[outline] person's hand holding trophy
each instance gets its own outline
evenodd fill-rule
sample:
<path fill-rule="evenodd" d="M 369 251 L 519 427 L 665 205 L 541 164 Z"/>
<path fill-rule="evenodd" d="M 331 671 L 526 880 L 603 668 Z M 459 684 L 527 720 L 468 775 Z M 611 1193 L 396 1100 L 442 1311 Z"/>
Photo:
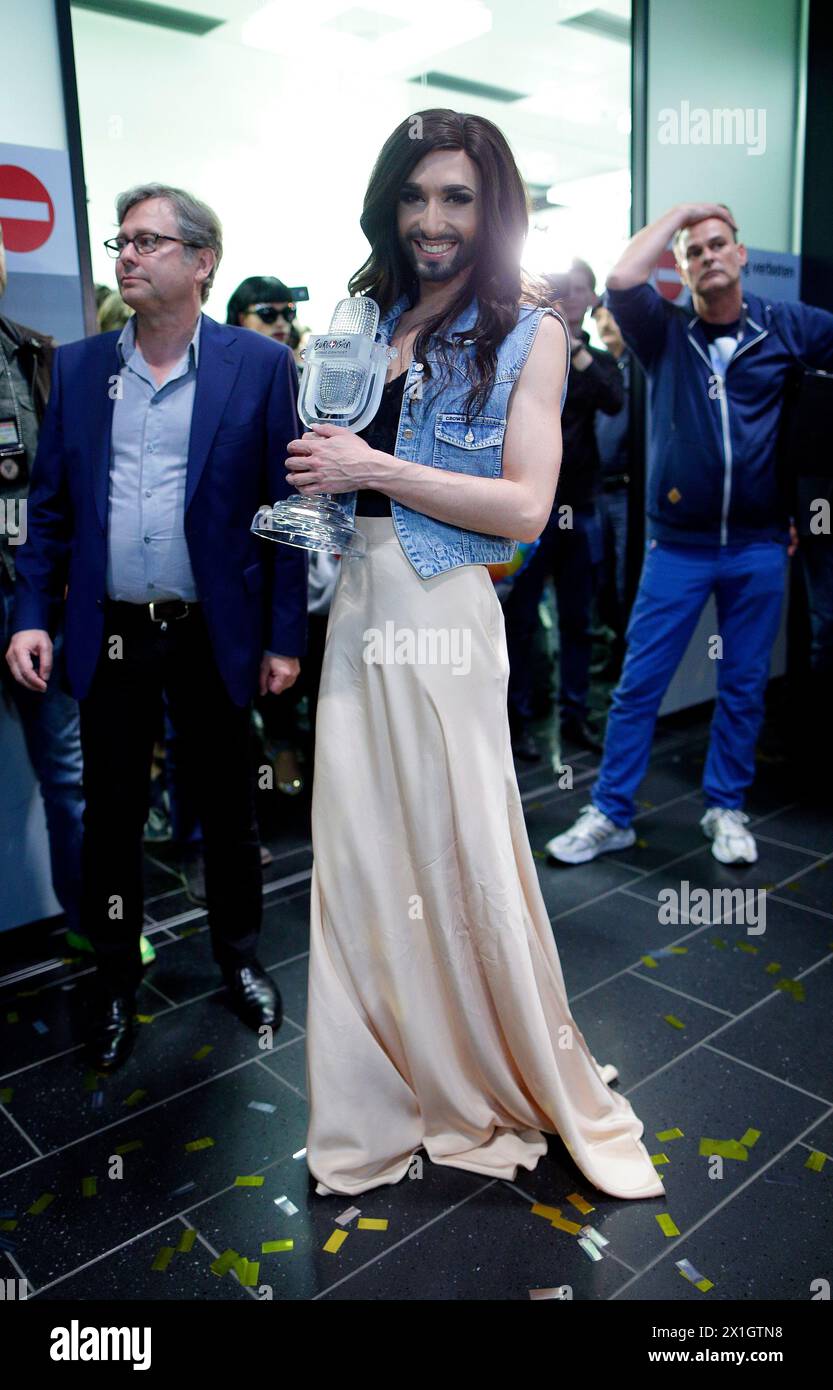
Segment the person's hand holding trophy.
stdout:
<path fill-rule="evenodd" d="M 357 295 L 338 302 L 327 334 L 311 337 L 304 354 L 304 367 L 297 411 L 308 430 L 315 424 L 332 424 L 358 433 L 372 420 L 379 407 L 389 361 L 396 353 L 387 343 L 375 341 L 379 318 L 379 306 L 373 299 Z M 316 496 L 301 496 L 259 508 L 250 527 L 254 533 L 267 539 L 315 551 L 354 556 L 364 553 L 365 541 L 350 518 L 332 495 L 322 493 Z"/>

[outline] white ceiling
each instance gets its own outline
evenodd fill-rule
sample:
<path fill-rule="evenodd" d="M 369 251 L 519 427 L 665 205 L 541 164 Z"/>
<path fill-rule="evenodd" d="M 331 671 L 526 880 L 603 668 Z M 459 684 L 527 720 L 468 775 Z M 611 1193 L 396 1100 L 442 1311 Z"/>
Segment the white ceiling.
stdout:
<path fill-rule="evenodd" d="M 413 0 L 277 0 L 171 0 L 175 8 L 222 19 L 223 24 L 194 44 L 243 44 L 244 27 L 268 7 L 279 46 L 288 45 L 314 85 L 316 41 L 310 29 L 314 23 L 337 51 L 353 52 L 369 71 L 406 80 L 430 70 L 529 94 L 518 102 L 493 101 L 431 86 L 415 90 L 414 110 L 434 104 L 473 109 L 493 119 L 508 136 L 527 182 L 546 185 L 624 169 L 628 163 L 628 124 L 630 101 L 630 46 L 599 33 L 571 27 L 565 22 L 587 14 L 628 21 L 631 0 L 598 0 L 598 4 L 567 0 Z M 491 19 L 490 31 L 459 41 L 459 33 L 470 33 Z"/>

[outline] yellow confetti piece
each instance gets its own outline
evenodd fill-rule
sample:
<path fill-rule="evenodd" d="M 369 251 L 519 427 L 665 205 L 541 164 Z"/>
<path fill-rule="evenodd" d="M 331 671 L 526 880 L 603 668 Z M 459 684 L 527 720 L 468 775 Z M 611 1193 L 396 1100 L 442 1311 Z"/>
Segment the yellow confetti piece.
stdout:
<path fill-rule="evenodd" d="M 85 1197 L 92 1197 L 97 1195 L 97 1178 L 93 1176 L 82 1178 L 82 1195 Z"/>
<path fill-rule="evenodd" d="M 181 930 L 177 934 L 180 939 L 184 939 L 198 932 L 199 928 L 191 926 L 193 927 L 186 927 Z"/>
<path fill-rule="evenodd" d="M 641 962 L 649 968 L 658 968 L 658 963 L 654 957 L 649 955 L 641 956 Z"/>
<path fill-rule="evenodd" d="M 547 857 L 544 851 L 539 850 L 535 849 L 537 850 L 533 850 L 533 857 L 540 859 L 546 859 Z"/>
<path fill-rule="evenodd" d="M 825 1164 L 827 1157 L 822 1151 L 811 1151 L 804 1166 L 810 1170 L 820 1172 Z"/>
<path fill-rule="evenodd" d="M 739 1143 L 748 1149 L 754 1146 L 762 1132 L 752 1128 L 748 1128 L 740 1139 Z"/>
<path fill-rule="evenodd" d="M 805 998 L 805 991 L 802 982 L 787 978 L 783 978 L 775 984 L 775 988 L 790 993 L 796 1002 L 803 1002 Z"/>
<path fill-rule="evenodd" d="M 173 1246 L 163 1246 L 157 1253 L 153 1261 L 151 1268 L 155 1271 L 165 1271 L 167 1268 L 175 1252 Z"/>
<path fill-rule="evenodd" d="M 19 1022 L 19 1014 L 15 1011 L 11 1011 L 7 1013 L 6 1019 L 7 1023 L 11 1024 L 15 1024 Z"/>
<path fill-rule="evenodd" d="M 187 1253 L 192 1249 L 195 1243 L 197 1234 L 196 1230 L 192 1228 L 184 1230 L 177 1245 L 176 1249 L 178 1253 Z"/>
<path fill-rule="evenodd" d="M 670 1161 L 665 1153 L 658 1153 L 660 1154 L 651 1155 L 651 1161 L 655 1166 L 659 1166 L 670 1163 Z"/>
<path fill-rule="evenodd" d="M 767 965 L 765 969 L 767 973 L 772 974 L 776 974 L 780 971 L 781 967 L 780 963 L 776 962 L 772 962 Z"/>
<path fill-rule="evenodd" d="M 714 1287 L 714 1283 L 705 1277 L 701 1280 L 696 1282 L 695 1287 L 697 1287 L 700 1291 L 705 1292 Z"/>
<path fill-rule="evenodd" d="M 664 1130 L 656 1133 L 657 1139 L 664 1143 L 685 1137 L 683 1131 L 677 1127 Z"/>
<path fill-rule="evenodd" d="M 549 1220 L 553 1220 L 561 1215 L 561 1210 L 562 1209 L 542 1204 L 537 1203 L 532 1206 L 531 1210 L 532 1214 L 543 1217 Z"/>
<path fill-rule="evenodd" d="M 582 1228 L 581 1224 L 570 1221 L 559 1216 L 552 1219 L 550 1224 L 555 1228 L 572 1235 L 577 1235 L 581 1232 Z"/>
<path fill-rule="evenodd" d="M 756 955 L 759 953 L 759 948 L 749 943 L 741 942 L 737 944 L 737 949 L 746 953 Z"/>
<path fill-rule="evenodd" d="M 723 1140 L 716 1140 L 708 1138 L 701 1138 L 699 1145 L 699 1156 L 708 1156 L 717 1155 L 723 1158 L 744 1161 L 748 1159 L 747 1149 L 738 1141 L 733 1139 Z"/>
<path fill-rule="evenodd" d="M 27 1214 L 36 1215 L 42 1214 L 52 1202 L 55 1198 L 55 1194 L 45 1193 L 35 1201 L 27 1210 Z"/>
<path fill-rule="evenodd" d="M 672 1218 L 667 1213 L 656 1215 L 656 1219 L 663 1233 L 667 1237 L 672 1237 L 680 1234 L 679 1230 Z"/>
<path fill-rule="evenodd" d="M 283 1239 L 271 1241 L 263 1242 L 261 1248 L 261 1253 L 276 1253 L 294 1250 L 294 1239 Z"/>
<path fill-rule="evenodd" d="M 388 1230 L 388 1219 L 363 1218 L 359 1219 L 357 1225 L 359 1229 L 372 1230 Z"/>
<path fill-rule="evenodd" d="M 639 838 L 636 842 L 636 846 L 641 849 L 645 849 L 648 848 L 648 842 L 643 838 Z"/>
<path fill-rule="evenodd" d="M 135 1140 L 123 1144 L 116 1147 L 114 1151 L 116 1155 L 122 1156 L 142 1148 L 144 1142 L 140 1140 Z"/>
<path fill-rule="evenodd" d="M 6 1219 L 0 1220 L 0 1230 L 9 1231 L 15 1230 L 18 1224 L 17 1219 L 10 1218 L 12 1219 Z"/>
<path fill-rule="evenodd" d="M 209 1137 L 204 1137 L 194 1141 L 190 1141 L 184 1145 L 185 1150 L 189 1152 L 195 1152 L 203 1150 L 213 1146 L 215 1141 Z"/>
<path fill-rule="evenodd" d="M 596 1209 L 588 1202 L 578 1193 L 573 1193 L 568 1195 L 566 1200 L 572 1204 L 581 1214 L 588 1214 Z"/>
<path fill-rule="evenodd" d="M 719 949 L 727 949 L 727 943 L 725 939 L 719 938 L 712 938 L 712 944 Z"/>
<path fill-rule="evenodd" d="M 229 1248 L 210 1264 L 210 1269 L 217 1277 L 222 1277 L 233 1267 L 238 1264 L 241 1257 L 237 1251 Z"/>
<path fill-rule="evenodd" d="M 663 1015 L 663 1020 L 670 1024 L 670 1025 L 676 1029 L 682 1030 L 685 1028 L 685 1024 L 678 1018 L 672 1014 Z"/>
<path fill-rule="evenodd" d="M 135 1105 L 147 1095 L 147 1091 L 140 1089 L 136 1089 L 122 1102 L 126 1106 L 131 1107 Z"/>
<path fill-rule="evenodd" d="M 337 1253 L 348 1237 L 349 1232 L 342 1230 L 335 1230 L 323 1246 L 323 1250 L 328 1253 Z"/>
<path fill-rule="evenodd" d="M 13 1094 L 13 1088 L 8 1087 L 0 1089 L 0 1103 L 4 1104 L 8 1104 L 11 1102 Z"/>
<path fill-rule="evenodd" d="M 151 1024 L 155 1020 L 155 1016 L 151 1015 L 137 1014 L 135 1017 L 136 1021 L 142 1024 Z"/>
<path fill-rule="evenodd" d="M 680 946 L 673 946 L 669 948 L 670 954 L 679 955 L 688 953 L 688 947 Z"/>
<path fill-rule="evenodd" d="M 263 1185 L 264 1181 L 264 1177 L 254 1175 L 250 1176 L 238 1176 L 235 1180 L 235 1186 L 242 1187 L 259 1187 Z"/>
<path fill-rule="evenodd" d="M 241 1257 L 236 1266 L 236 1271 L 241 1284 L 245 1287 L 253 1287 L 258 1283 L 260 1265 L 257 1261 L 249 1261 L 246 1257 Z"/>
<path fill-rule="evenodd" d="M 213 1049 L 213 1045 L 205 1045 L 192 1054 L 192 1060 L 203 1060 Z"/>

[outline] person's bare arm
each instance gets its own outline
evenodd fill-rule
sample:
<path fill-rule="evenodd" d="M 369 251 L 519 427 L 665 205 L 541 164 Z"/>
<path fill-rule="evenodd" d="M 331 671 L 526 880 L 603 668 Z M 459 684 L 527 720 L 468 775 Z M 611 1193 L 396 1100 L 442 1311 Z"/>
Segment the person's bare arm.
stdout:
<path fill-rule="evenodd" d="M 611 270 L 606 281 L 607 288 L 614 290 L 624 290 L 647 282 L 668 242 L 678 230 L 708 218 L 717 217 L 737 229 L 727 209 L 721 205 L 709 203 L 683 203 L 672 208 L 633 236 L 617 262 Z"/>
<path fill-rule="evenodd" d="M 349 492 L 357 488 L 373 488 L 425 515 L 472 530 L 527 542 L 538 538 L 551 513 L 561 460 L 560 400 L 567 367 L 566 336 L 561 321 L 547 315 L 541 321 L 532 347 L 510 398 L 500 478 L 479 477 L 407 461 L 374 449 L 343 428 L 322 425 L 289 446 L 289 479 L 304 494 Z"/>

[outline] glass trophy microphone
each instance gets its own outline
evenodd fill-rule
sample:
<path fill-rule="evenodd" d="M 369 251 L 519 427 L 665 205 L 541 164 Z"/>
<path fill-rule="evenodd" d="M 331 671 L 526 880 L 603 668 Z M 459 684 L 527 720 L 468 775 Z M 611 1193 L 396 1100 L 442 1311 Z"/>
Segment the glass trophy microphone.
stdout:
<path fill-rule="evenodd" d="M 327 334 L 312 337 L 304 353 L 304 365 L 297 410 L 308 430 L 313 424 L 329 423 L 359 432 L 374 418 L 380 403 L 389 361 L 396 353 L 385 343 L 375 341 L 380 312 L 377 302 L 365 296 L 355 296 L 338 301 Z M 365 540 L 333 495 L 324 494 L 300 496 L 258 508 L 250 530 L 267 539 L 312 550 L 354 556 L 365 554 Z"/>

